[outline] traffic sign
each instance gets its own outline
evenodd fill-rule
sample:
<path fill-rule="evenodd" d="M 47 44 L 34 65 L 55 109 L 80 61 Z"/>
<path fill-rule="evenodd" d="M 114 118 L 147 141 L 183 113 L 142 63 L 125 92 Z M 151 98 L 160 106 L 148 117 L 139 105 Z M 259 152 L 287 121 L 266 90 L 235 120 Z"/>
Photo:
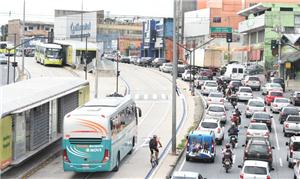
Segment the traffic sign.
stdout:
<path fill-rule="evenodd" d="M 210 27 L 211 34 L 212 33 L 232 33 L 232 28 L 230 27 Z"/>

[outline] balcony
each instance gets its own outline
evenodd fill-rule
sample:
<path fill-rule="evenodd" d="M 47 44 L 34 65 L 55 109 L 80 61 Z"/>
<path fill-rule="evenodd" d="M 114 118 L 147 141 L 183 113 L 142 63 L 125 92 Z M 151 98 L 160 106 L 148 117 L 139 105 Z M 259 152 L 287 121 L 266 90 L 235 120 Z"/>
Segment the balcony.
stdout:
<path fill-rule="evenodd" d="M 257 16 L 256 17 L 240 22 L 239 25 L 239 29 L 238 29 L 240 33 L 246 33 L 250 31 L 256 31 L 256 30 L 264 28 L 265 24 L 265 14 L 261 14 L 263 15 Z"/>

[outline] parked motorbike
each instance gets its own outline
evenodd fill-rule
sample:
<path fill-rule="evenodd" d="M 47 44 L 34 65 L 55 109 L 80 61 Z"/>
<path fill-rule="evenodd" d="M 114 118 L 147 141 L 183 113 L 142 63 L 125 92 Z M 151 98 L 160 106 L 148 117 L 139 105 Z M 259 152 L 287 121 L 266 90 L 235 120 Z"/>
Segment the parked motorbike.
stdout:
<path fill-rule="evenodd" d="M 237 147 L 236 146 L 237 141 L 238 143 L 238 136 L 234 135 L 231 135 L 229 136 L 230 140 L 231 141 L 229 141 L 232 147 L 233 148 Z"/>

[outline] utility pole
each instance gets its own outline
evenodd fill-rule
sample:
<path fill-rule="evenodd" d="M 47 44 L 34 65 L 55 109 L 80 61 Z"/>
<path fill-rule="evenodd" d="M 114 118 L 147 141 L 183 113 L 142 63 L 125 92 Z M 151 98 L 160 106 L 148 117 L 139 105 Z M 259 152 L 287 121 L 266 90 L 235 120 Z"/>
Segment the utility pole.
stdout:
<path fill-rule="evenodd" d="M 81 29 L 80 27 L 81 31 L 81 41 L 83 41 L 83 0 L 82 0 L 81 7 Z"/>
<path fill-rule="evenodd" d="M 15 48 L 14 59 L 13 66 L 14 70 L 13 73 L 13 81 L 15 84 L 15 80 L 16 66 L 16 50 Z M 14 48 L 16 45 L 16 33 L 14 33 Z"/>
<path fill-rule="evenodd" d="M 116 93 L 118 93 L 118 78 L 120 74 L 119 67 L 119 54 L 117 51 L 117 59 L 116 57 L 117 61 L 116 64 L 117 62 L 117 69 L 116 82 Z"/>
<path fill-rule="evenodd" d="M 87 38 L 88 38 L 86 35 L 86 43 L 85 56 L 85 80 L 87 80 L 87 70 L 88 72 L 87 65 L 87 56 L 88 58 L 87 53 Z"/>
<path fill-rule="evenodd" d="M 189 87 L 190 92 L 191 90 L 192 92 L 192 80 L 191 82 L 192 76 L 192 56 L 191 51 L 189 51 L 189 55 L 190 59 L 188 60 L 190 60 L 189 64 L 191 65 L 189 65 L 190 73 Z"/>
<path fill-rule="evenodd" d="M 193 40 L 193 69 L 194 71 L 195 69 L 195 51 L 196 45 L 195 44 L 195 40 Z M 192 80 L 192 88 L 191 95 L 194 96 L 194 89 L 195 91 L 194 86 L 195 86 L 194 82 L 195 78 L 194 75 L 195 75 L 193 70 L 193 77 L 191 80 Z"/>
<path fill-rule="evenodd" d="M 172 154 L 175 155 L 176 155 L 176 95 L 177 87 L 176 83 L 177 75 L 177 67 L 178 69 L 177 62 L 177 45 L 176 31 L 177 27 L 176 12 L 176 0 L 173 0 L 174 4 L 173 5 L 173 74 L 175 74 L 171 77 L 173 77 L 172 86 Z"/>
<path fill-rule="evenodd" d="M 25 40 L 24 37 L 25 39 L 25 0 L 24 0 L 23 7 L 23 16 L 22 31 L 22 38 L 20 39 Z M 24 43 L 22 46 L 22 66 L 21 75 L 24 75 L 24 67 L 25 69 L 24 64 Z"/>
<path fill-rule="evenodd" d="M 9 84 L 10 68 L 10 55 L 11 49 L 8 49 L 8 57 L 7 70 L 7 84 Z"/>

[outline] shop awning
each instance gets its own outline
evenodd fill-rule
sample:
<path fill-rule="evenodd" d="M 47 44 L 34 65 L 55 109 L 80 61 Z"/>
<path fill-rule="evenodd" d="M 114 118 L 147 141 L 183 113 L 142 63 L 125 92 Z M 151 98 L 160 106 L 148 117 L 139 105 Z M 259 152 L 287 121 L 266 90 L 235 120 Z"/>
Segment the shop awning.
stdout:
<path fill-rule="evenodd" d="M 300 51 L 295 51 L 297 52 L 293 52 L 284 54 L 281 55 L 281 61 L 284 62 L 288 61 L 290 62 L 294 62 L 300 59 Z"/>
<path fill-rule="evenodd" d="M 294 43 L 300 38 L 300 34 L 283 34 L 283 36 L 285 36 L 292 44 L 296 44 Z"/>

